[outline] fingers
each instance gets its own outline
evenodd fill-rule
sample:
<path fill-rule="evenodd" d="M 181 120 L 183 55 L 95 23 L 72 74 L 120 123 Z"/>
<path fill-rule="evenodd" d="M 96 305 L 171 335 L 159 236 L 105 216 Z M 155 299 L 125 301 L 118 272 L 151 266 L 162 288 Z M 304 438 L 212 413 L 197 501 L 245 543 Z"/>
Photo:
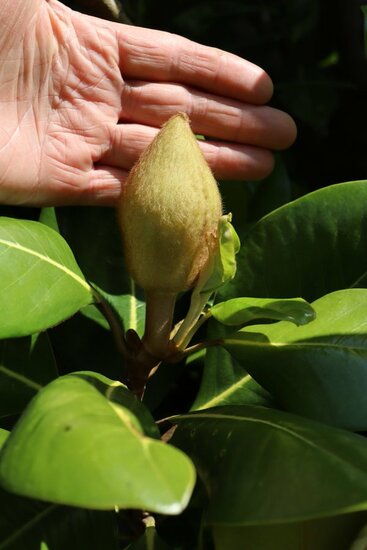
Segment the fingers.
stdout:
<path fill-rule="evenodd" d="M 120 53 L 120 69 L 123 76 L 129 79 L 139 79 L 180 83 L 192 86 L 216 94 L 241 100 L 256 104 L 266 103 L 273 94 L 273 84 L 268 75 L 259 67 L 232 54 L 214 48 L 201 45 L 179 36 L 165 32 L 123 25 L 115 25 Z"/>
<path fill-rule="evenodd" d="M 102 164 L 96 166 L 88 174 L 88 184 L 80 194 L 78 200 L 78 204 L 82 205 L 99 206 L 115 206 L 121 194 L 121 190 L 128 176 L 128 172 L 122 169 L 110 166 L 106 166 Z"/>
<path fill-rule="evenodd" d="M 260 148 L 223 142 L 199 141 L 200 146 L 213 172 L 217 179 L 261 179 L 265 177 L 273 170 L 273 157 L 270 151 Z M 157 133 L 159 129 L 136 124 L 122 124 L 111 127 L 110 147 L 100 160 L 103 164 L 129 170 Z"/>
<path fill-rule="evenodd" d="M 256 106 L 202 92 L 175 84 L 151 83 L 131 81 L 124 88 L 122 99 L 122 116 L 124 120 L 132 121 L 151 126 L 161 126 L 167 119 L 178 111 L 184 111 L 189 115 L 194 132 L 218 139 L 277 150 L 284 149 L 292 144 L 296 136 L 296 126 L 290 116 L 283 112 L 267 106 Z"/>

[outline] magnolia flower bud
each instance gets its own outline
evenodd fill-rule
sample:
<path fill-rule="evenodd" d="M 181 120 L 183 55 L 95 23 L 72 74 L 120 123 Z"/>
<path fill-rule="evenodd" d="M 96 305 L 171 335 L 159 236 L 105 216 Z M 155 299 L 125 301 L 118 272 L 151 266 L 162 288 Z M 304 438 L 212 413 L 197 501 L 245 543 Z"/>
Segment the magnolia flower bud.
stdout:
<path fill-rule="evenodd" d="M 202 154 L 196 139 L 190 128 L 188 117 L 180 113 L 172 117 L 164 126 L 133 168 L 124 187 L 119 207 L 119 220 L 122 232 L 126 262 L 132 277 L 145 291 L 156 291 L 166 293 L 177 293 L 189 289 L 195 282 L 218 246 L 218 224 L 222 211 L 220 194 L 215 180 Z"/>

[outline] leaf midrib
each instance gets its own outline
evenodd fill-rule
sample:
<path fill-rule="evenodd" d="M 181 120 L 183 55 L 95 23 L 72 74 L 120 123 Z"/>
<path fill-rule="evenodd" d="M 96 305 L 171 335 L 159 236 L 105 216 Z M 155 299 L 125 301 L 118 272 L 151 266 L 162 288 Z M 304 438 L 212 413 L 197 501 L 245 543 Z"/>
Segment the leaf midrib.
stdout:
<path fill-rule="evenodd" d="M 238 389 L 242 388 L 246 384 L 253 378 L 247 373 L 244 377 L 242 377 L 230 386 L 225 389 L 219 393 L 214 397 L 205 402 L 196 409 L 194 410 L 202 410 L 211 407 L 219 405 L 222 400 L 231 395 Z"/>
<path fill-rule="evenodd" d="M 7 368 L 2 365 L 0 365 L 0 374 L 3 373 L 4 375 L 14 379 L 24 384 L 24 385 L 37 391 L 41 389 L 42 389 L 43 386 L 21 374 L 17 372 L 11 370 Z"/>
<path fill-rule="evenodd" d="M 91 288 L 89 284 L 83 279 L 75 273 L 70 269 L 49 257 L 42 254 L 38 252 L 13 241 L 9 241 L 4 239 L 0 239 L 0 243 L 10 248 L 18 250 L 23 253 L 31 255 L 38 258 L 43 261 L 62 271 L 77 282 L 82 286 L 89 292 L 91 292 Z"/>
<path fill-rule="evenodd" d="M 61 506 L 54 504 L 52 504 L 42 511 L 38 513 L 27 522 L 11 534 L 4 540 L 0 544 L 0 550 L 4 550 L 11 545 L 17 540 L 24 535 L 31 529 L 46 517 L 52 512 Z"/>
<path fill-rule="evenodd" d="M 226 420 L 228 419 L 236 421 L 249 422 L 264 424 L 284 432 L 301 441 L 306 445 L 315 449 L 319 452 L 329 455 L 335 460 L 351 467 L 358 472 L 365 475 L 365 471 L 354 464 L 337 455 L 333 452 L 323 447 L 318 446 L 310 440 L 303 437 L 296 432 L 289 429 L 281 425 L 273 423 L 273 422 L 259 418 L 244 417 L 233 415 L 224 415 L 217 413 L 208 414 L 202 413 L 189 415 L 180 415 L 178 419 L 185 419 L 192 420 L 196 418 L 209 419 Z M 174 421 L 174 416 L 169 420 Z"/>
<path fill-rule="evenodd" d="M 224 346 L 240 346 L 242 345 L 248 347 L 279 348 L 284 347 L 291 348 L 300 349 L 304 347 L 317 348 L 328 348 L 345 351 L 367 351 L 367 347 L 349 345 L 344 345 L 332 343 L 320 342 L 302 342 L 304 341 L 296 342 L 255 342 L 248 340 L 242 339 L 228 338 L 224 338 L 222 341 Z M 346 336 L 354 336 L 352 335 L 343 335 Z"/>

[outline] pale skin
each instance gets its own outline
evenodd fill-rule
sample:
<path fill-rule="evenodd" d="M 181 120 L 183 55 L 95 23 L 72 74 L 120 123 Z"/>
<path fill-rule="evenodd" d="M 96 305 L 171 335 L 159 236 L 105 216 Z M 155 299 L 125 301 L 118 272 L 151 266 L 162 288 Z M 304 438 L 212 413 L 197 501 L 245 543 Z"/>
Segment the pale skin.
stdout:
<path fill-rule="evenodd" d="M 56 0 L 0 0 L 0 204 L 39 206 L 77 204 L 116 205 L 131 167 L 165 120 L 178 111 L 186 112 L 191 120 L 193 131 L 208 138 L 200 145 L 217 179 L 262 179 L 273 169 L 273 151 L 288 148 L 296 137 L 295 123 L 287 114 L 265 105 L 272 96 L 273 87 L 269 76 L 260 68 L 245 60 L 217 49 L 201 45 L 172 34 L 114 23 L 87 16 L 71 10 Z"/>

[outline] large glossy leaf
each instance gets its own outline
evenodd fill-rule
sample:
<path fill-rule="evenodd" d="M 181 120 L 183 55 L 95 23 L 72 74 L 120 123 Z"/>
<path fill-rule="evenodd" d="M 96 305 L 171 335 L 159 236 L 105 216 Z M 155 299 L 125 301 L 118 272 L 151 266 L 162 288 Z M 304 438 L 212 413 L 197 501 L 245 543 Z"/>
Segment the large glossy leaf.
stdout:
<path fill-rule="evenodd" d="M 0 455 L 0 481 L 5 489 L 18 494 L 52 502 L 95 509 L 140 508 L 168 514 L 177 514 L 186 506 L 195 482 L 195 471 L 190 461 L 184 454 L 170 446 L 145 434 L 153 432 L 154 426 L 144 430 L 148 421 L 141 413 L 144 407 L 119 383 L 109 381 L 93 373 L 81 373 L 62 377 L 45 387 L 32 401 L 6 442 Z"/>
<path fill-rule="evenodd" d="M 193 404 L 190 410 L 206 409 L 212 407 L 224 405 L 236 405 L 249 404 L 271 406 L 272 399 L 269 393 L 264 389 L 254 380 L 237 360 L 225 349 L 221 346 L 207 348 L 205 356 L 205 362 L 200 387 Z M 210 319 L 208 326 L 208 339 L 215 338 L 223 338 L 229 334 L 232 334 L 233 328 L 227 327 Z"/>
<path fill-rule="evenodd" d="M 239 405 L 243 404 L 266 405 L 270 405 L 271 401 L 271 397 L 269 393 L 261 387 L 227 351 L 219 346 L 214 348 L 209 348 L 206 353 L 204 371 L 199 391 L 193 404 L 190 410 L 200 410 L 223 405 Z"/>
<path fill-rule="evenodd" d="M 314 319 L 315 315 L 311 306 L 301 298 L 277 300 L 266 298 L 235 298 L 214 305 L 209 311 L 209 315 L 213 316 L 218 321 L 229 326 L 234 326 L 243 324 L 256 320 L 254 319 L 284 320 L 300 325 L 306 324 Z"/>
<path fill-rule="evenodd" d="M 271 393 L 280 407 L 305 416 L 341 427 L 356 430 L 367 430 L 367 289 L 350 289 L 329 294 L 312 303 L 316 313 L 316 320 L 303 327 L 297 327 L 287 322 L 282 322 L 271 325 L 256 325 L 243 329 L 232 336 L 225 338 L 225 346 L 257 381 Z"/>
<path fill-rule="evenodd" d="M 245 237 L 241 237 L 242 247 L 237 259 L 238 267 L 236 278 L 220 292 L 220 300 L 242 296 L 285 298 L 292 296 L 301 296 L 309 301 L 335 290 L 355 286 L 364 286 L 367 269 L 367 216 L 365 206 L 367 199 L 367 181 L 360 181 L 335 185 L 321 189 L 283 206 L 266 216 L 255 225 Z"/>
<path fill-rule="evenodd" d="M 181 448 L 192 458 L 207 489 L 209 504 L 207 512 L 207 523 L 229 525 L 256 525 L 297 521 L 340 514 L 367 509 L 367 441 L 364 437 L 279 411 L 256 406 L 246 405 L 221 407 L 174 417 L 171 422 L 178 425 L 171 442 Z"/>
<path fill-rule="evenodd" d="M 80 270 L 68 245 L 60 235 L 41 223 L 0 217 L 0 338 L 19 337 L 39 332 L 62 321 L 92 301 L 91 289 Z"/>
<path fill-rule="evenodd" d="M 217 525 L 213 526 L 213 532 L 215 544 L 215 550 L 334 550 L 351 550 L 350 545 L 361 527 L 366 520 L 366 511 L 314 520 L 266 526 L 237 526 Z M 357 550 L 365 550 L 366 547 L 362 547 Z"/>
<path fill-rule="evenodd" d="M 9 431 L 5 430 L 0 428 L 0 449 L 1 449 L 10 433 Z"/>
<path fill-rule="evenodd" d="M 46 332 L 42 334 L 21 338 L 0 341 L 0 417 L 16 414 L 20 413 L 40 388 L 58 376 L 57 370 L 53 354 Z"/>
<path fill-rule="evenodd" d="M 353 543 L 349 548 L 349 550 L 365 550 L 367 546 L 367 525 L 365 524 L 358 534 L 357 538 L 353 541 Z M 366 9 L 366 15 L 367 13 L 367 7 Z"/>

